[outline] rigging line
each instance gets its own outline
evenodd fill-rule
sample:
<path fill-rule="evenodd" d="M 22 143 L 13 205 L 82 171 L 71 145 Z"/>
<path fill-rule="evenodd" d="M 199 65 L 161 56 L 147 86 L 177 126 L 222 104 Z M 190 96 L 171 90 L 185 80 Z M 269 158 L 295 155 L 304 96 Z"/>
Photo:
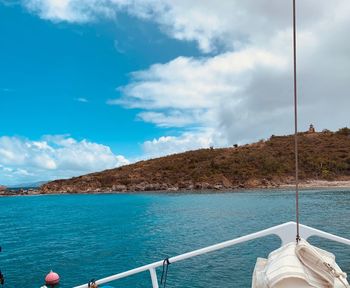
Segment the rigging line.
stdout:
<path fill-rule="evenodd" d="M 2 272 L 1 271 L 0 269 L 0 283 L 1 287 L 4 287 L 5 279 L 5 278 Z M 2 252 L 2 248 L 0 245 L 0 252 Z"/>
<path fill-rule="evenodd" d="M 296 0 L 293 0 L 293 64 L 294 96 L 294 127 L 295 131 L 294 135 L 295 153 L 295 194 L 296 198 L 295 203 L 296 207 L 296 224 L 297 222 L 296 229 L 296 240 L 298 243 L 300 239 L 299 220 L 299 168 L 298 161 L 299 163 L 298 154 L 298 110 L 297 103 L 298 105 L 297 98 L 297 54 L 296 39 L 297 41 L 296 32 Z"/>
<path fill-rule="evenodd" d="M 169 258 L 165 258 L 167 259 L 164 259 L 163 263 L 161 279 L 161 285 L 162 283 L 164 288 L 166 287 L 166 284 L 168 272 L 169 265 L 171 264 L 169 260 Z M 164 279 L 164 283 L 163 281 Z"/>

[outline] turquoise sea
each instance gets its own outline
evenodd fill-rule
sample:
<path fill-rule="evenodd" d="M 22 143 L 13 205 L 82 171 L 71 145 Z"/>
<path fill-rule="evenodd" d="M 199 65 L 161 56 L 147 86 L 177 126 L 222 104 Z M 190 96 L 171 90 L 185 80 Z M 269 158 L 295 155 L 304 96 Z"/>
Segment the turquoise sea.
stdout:
<path fill-rule="evenodd" d="M 0 255 L 0 267 L 6 278 L 6 287 L 36 288 L 43 284 L 44 275 L 52 268 L 61 275 L 61 288 L 85 283 L 92 278 L 99 278 L 182 253 L 230 239 L 294 219 L 294 193 L 285 191 L 251 191 L 245 192 L 210 194 L 152 194 L 68 195 L 13 197 L 0 197 L 0 244 L 2 248 Z M 278 247 L 279 239 L 272 237 L 256 240 L 203 256 L 170 265 L 168 274 L 167 287 L 191 288 L 230 287 L 251 287 L 251 274 L 257 256 L 266 257 L 268 252 Z M 350 239 L 350 190 L 340 189 L 331 191 L 302 191 L 301 198 L 301 223 Z M 350 275 L 350 247 L 312 238 L 311 242 L 336 254 L 338 263 Z M 151 287 L 149 274 L 145 273 L 112 284 L 116 287 Z M 161 269 L 156 270 L 160 278 Z"/>

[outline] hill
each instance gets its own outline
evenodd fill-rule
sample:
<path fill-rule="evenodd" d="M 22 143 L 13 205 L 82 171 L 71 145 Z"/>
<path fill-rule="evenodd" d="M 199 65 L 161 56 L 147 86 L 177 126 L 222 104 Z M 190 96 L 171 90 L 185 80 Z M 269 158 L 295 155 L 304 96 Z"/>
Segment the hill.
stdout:
<path fill-rule="evenodd" d="M 48 182 L 49 181 L 39 181 L 35 182 L 21 183 L 13 185 L 9 185 L 8 188 L 12 189 L 21 188 L 37 188 Z"/>
<path fill-rule="evenodd" d="M 294 140 L 293 135 L 287 136 L 273 136 L 268 140 L 238 147 L 214 149 L 202 149 L 149 160 L 113 169 L 64 180 L 58 180 L 50 182 L 41 186 L 41 193 L 67 193 L 125 191 L 191 190 L 226 189 L 266 187 L 277 187 L 281 185 L 292 183 L 294 178 Z M 343 128 L 336 132 L 325 131 L 318 133 L 299 133 L 299 143 L 300 179 L 304 181 L 309 180 L 350 180 L 350 129 Z"/>

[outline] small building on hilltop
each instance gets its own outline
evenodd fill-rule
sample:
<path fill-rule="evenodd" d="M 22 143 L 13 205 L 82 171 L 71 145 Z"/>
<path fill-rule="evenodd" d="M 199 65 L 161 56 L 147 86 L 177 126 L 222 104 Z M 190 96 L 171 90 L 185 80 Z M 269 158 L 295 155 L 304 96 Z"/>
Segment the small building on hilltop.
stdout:
<path fill-rule="evenodd" d="M 313 124 L 310 124 L 309 128 L 308 133 L 315 133 L 316 132 Z"/>

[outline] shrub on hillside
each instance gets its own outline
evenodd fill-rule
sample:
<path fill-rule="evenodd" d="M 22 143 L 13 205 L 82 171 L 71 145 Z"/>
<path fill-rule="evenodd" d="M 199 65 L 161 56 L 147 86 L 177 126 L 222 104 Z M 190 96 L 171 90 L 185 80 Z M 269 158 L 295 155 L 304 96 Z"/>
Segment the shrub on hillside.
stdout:
<path fill-rule="evenodd" d="M 350 134 L 350 128 L 345 127 L 340 129 L 335 133 L 337 134 L 349 136 Z"/>

